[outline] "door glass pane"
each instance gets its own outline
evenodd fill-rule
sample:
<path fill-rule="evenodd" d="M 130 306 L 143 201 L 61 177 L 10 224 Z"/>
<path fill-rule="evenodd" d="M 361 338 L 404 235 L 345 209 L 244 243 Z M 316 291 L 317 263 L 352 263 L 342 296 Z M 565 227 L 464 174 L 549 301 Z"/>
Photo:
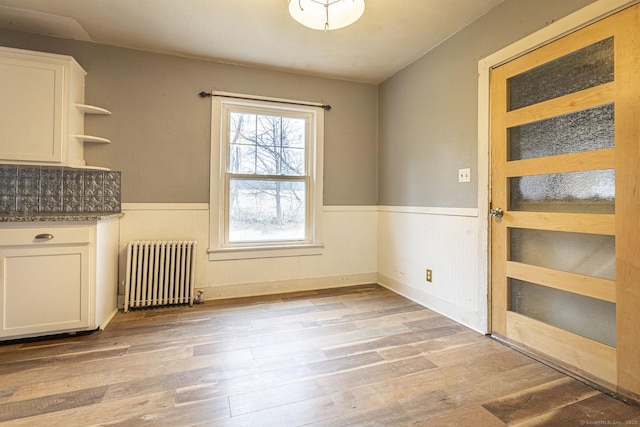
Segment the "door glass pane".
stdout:
<path fill-rule="evenodd" d="M 613 168 L 605 170 L 585 171 L 567 173 L 536 175 L 509 178 L 509 209 L 517 211 L 550 212 L 585 213 L 615 213 L 615 176 Z"/>
<path fill-rule="evenodd" d="M 306 237 L 306 186 L 304 180 L 239 179 L 232 178 L 229 185 L 229 241 L 233 243 L 246 242 L 304 241 Z"/>
<path fill-rule="evenodd" d="M 531 265 L 611 280 L 615 280 L 615 236 L 564 232 L 511 228 L 509 232 L 510 238 L 510 260 Z"/>
<path fill-rule="evenodd" d="M 581 152 L 614 147 L 614 104 L 607 104 L 601 106 L 515 127 L 508 129 L 509 161 Z"/>
<path fill-rule="evenodd" d="M 514 279 L 509 279 L 510 310 L 536 320 L 591 339 L 613 347 L 616 347 L 616 307 L 613 303 Z"/>
<path fill-rule="evenodd" d="M 614 75 L 614 69 L 613 38 L 611 37 L 544 64 L 508 79 L 508 111 L 513 110 L 593 87 L 613 81 Z"/>

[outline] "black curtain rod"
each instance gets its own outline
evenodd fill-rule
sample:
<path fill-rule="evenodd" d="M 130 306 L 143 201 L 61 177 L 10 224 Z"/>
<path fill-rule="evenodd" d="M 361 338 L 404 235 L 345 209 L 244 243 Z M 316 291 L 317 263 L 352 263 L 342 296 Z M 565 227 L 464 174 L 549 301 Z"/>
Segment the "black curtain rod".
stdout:
<path fill-rule="evenodd" d="M 331 105 L 325 104 L 317 104 L 301 103 L 290 101 L 272 100 L 266 99 L 237 96 L 223 94 L 219 95 L 212 93 L 203 91 L 199 93 L 199 96 L 203 98 L 207 97 L 218 96 L 228 98 L 247 100 L 265 101 L 283 104 L 296 105 L 304 106 L 319 107 L 325 110 L 331 110 Z"/>

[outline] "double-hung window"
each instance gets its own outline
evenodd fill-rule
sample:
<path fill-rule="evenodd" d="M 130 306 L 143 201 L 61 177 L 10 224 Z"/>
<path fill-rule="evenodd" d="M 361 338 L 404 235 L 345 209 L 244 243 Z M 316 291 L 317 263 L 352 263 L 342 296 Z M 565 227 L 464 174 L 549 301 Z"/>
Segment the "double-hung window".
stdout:
<path fill-rule="evenodd" d="M 227 97 L 214 96 L 212 100 L 211 189 L 210 212 L 211 218 L 210 259 L 238 259 L 319 254 L 321 250 L 323 115 L 323 108 L 263 101 L 248 101 Z"/>

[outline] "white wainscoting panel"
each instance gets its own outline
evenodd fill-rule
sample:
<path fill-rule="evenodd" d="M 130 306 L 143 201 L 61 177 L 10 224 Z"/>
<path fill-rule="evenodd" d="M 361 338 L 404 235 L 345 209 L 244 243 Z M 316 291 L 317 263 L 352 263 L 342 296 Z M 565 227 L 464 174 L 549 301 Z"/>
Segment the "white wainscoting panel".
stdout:
<path fill-rule="evenodd" d="M 371 283 L 375 283 L 377 278 L 377 208 L 366 206 L 325 207 L 323 214 L 323 234 L 325 247 L 322 255 L 221 261 L 208 261 L 207 253 L 209 233 L 209 219 L 208 204 L 125 204 L 123 208 L 124 216 L 121 221 L 120 248 L 120 281 L 122 285 L 126 260 L 126 244 L 132 240 L 198 240 L 198 250 L 196 264 L 196 288 L 205 290 L 205 299 L 215 299 L 241 297 Z"/>
<path fill-rule="evenodd" d="M 120 283 L 123 283 L 127 243 L 132 240 L 167 240 L 186 239 L 198 241 L 196 276 L 196 288 L 205 290 L 205 299 L 220 299 L 317 289 L 377 282 L 390 289 L 480 332 L 487 332 L 487 297 L 486 280 L 479 278 L 486 269 L 478 269 L 478 209 L 451 208 L 426 208 L 371 206 L 336 206 L 323 208 L 324 250 L 322 255 L 241 260 L 209 261 L 207 256 L 209 219 L 208 204 L 123 204 L 124 216 L 121 221 L 120 234 Z M 433 271 L 433 281 L 429 284 L 424 277 L 427 267 Z"/>
<path fill-rule="evenodd" d="M 486 285 L 478 281 L 478 224 L 477 209 L 466 209 L 389 207 L 381 206 L 379 210 L 378 223 L 378 283 L 419 303 L 482 333 L 487 333 L 487 296 Z M 432 269 L 432 282 L 426 282 L 426 269 Z"/>

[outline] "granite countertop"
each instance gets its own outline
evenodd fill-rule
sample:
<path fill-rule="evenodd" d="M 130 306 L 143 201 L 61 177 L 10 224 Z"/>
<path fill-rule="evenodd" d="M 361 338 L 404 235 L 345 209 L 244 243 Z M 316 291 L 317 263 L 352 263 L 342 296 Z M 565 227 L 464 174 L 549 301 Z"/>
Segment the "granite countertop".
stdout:
<path fill-rule="evenodd" d="M 125 213 L 91 213 L 86 212 L 82 213 L 44 213 L 40 214 L 36 213 L 18 214 L 0 214 L 0 223 L 15 222 L 47 222 L 72 221 L 76 222 L 87 221 L 98 221 L 122 217 Z"/>

